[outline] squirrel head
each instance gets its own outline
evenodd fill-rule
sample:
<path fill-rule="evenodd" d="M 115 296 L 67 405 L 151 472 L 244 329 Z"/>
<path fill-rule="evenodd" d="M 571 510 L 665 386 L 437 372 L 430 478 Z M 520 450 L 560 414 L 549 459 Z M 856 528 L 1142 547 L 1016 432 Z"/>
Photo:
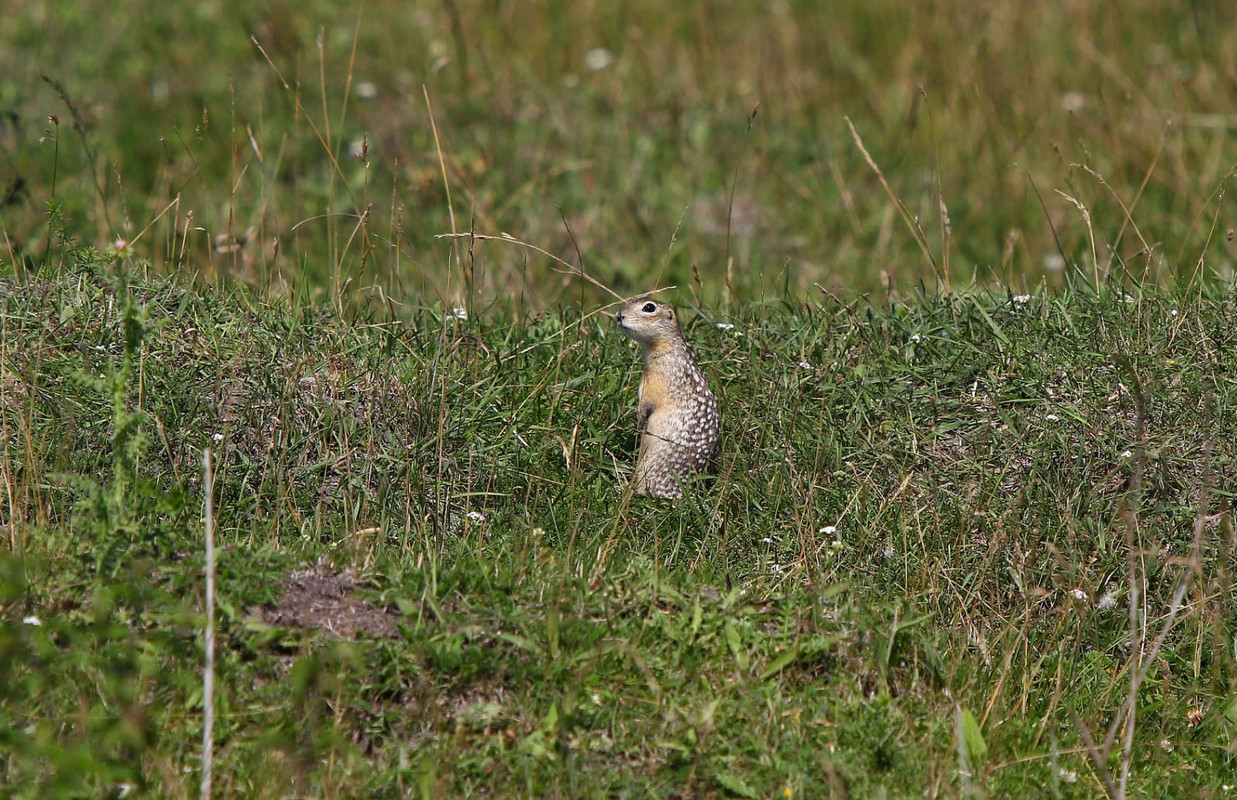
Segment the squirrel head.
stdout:
<path fill-rule="evenodd" d="M 673 345 L 683 339 L 674 311 L 669 305 L 653 300 L 647 296 L 637 298 L 627 302 L 616 315 L 616 321 L 619 327 L 625 334 L 638 342 L 646 353 L 658 351 Z"/>

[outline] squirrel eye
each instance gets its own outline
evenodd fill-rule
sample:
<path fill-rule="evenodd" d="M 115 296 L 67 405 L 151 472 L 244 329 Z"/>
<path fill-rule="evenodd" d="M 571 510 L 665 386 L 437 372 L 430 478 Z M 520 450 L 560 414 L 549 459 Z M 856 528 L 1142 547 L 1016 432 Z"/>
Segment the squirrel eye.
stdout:
<path fill-rule="evenodd" d="M 642 309 L 645 313 L 651 313 L 656 310 L 656 306 L 651 302 L 645 304 Z"/>

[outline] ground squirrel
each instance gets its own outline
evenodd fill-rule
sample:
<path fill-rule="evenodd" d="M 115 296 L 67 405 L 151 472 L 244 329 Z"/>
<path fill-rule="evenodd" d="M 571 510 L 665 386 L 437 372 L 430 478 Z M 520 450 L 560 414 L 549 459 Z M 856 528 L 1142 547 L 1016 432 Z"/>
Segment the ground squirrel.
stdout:
<path fill-rule="evenodd" d="M 720 416 L 717 402 L 697 364 L 694 354 L 682 334 L 673 310 L 666 304 L 643 297 L 628 301 L 615 316 L 621 330 L 640 344 L 643 355 L 643 375 L 639 389 L 638 428 L 641 434 L 639 452 L 633 476 L 636 492 L 659 498 L 677 499 L 683 496 L 682 484 L 695 473 L 711 471 L 720 440 Z"/>

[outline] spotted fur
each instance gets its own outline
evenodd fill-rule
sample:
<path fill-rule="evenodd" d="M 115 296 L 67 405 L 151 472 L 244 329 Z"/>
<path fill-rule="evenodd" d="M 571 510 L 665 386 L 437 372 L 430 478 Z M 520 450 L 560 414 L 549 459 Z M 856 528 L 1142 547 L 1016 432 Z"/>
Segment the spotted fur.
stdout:
<path fill-rule="evenodd" d="M 633 477 L 637 492 L 659 498 L 676 499 L 683 497 L 683 484 L 694 474 L 712 471 L 720 443 L 720 415 L 718 405 L 690 347 L 683 336 L 673 310 L 667 305 L 642 296 L 626 303 L 615 317 L 620 329 L 640 344 L 643 355 L 643 374 L 638 397 L 638 428 L 641 434 L 639 453 Z"/>

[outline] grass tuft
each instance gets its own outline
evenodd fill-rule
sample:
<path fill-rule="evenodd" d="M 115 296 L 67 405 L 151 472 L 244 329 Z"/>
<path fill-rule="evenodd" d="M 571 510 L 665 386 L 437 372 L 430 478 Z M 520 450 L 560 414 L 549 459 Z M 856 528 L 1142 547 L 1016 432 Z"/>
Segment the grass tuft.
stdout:
<path fill-rule="evenodd" d="M 425 309 L 409 323 L 347 324 L 328 312 L 254 300 L 243 290 L 197 292 L 173 282 L 132 280 L 127 291 L 153 320 L 128 395 L 139 396 L 150 443 L 137 466 L 140 480 L 200 508 L 200 449 L 215 448 L 218 552 L 215 791 L 367 793 L 423 785 L 435 791 L 596 795 L 673 785 L 681 793 L 908 793 L 930 785 L 970 794 L 1140 792 L 1152 786 L 1204 794 L 1228 779 L 1233 659 L 1213 644 L 1230 640 L 1232 527 L 1219 478 L 1235 437 L 1225 392 L 1233 301 L 1207 291 L 1189 301 L 1151 289 L 1089 288 L 1023 297 L 978 292 L 879 306 L 794 303 L 716 313 L 705 307 L 685 325 L 725 408 L 726 436 L 717 484 L 675 507 L 625 495 L 637 358 L 609 324 L 565 310 L 518 325 L 493 309 L 481 319 Z M 125 308 L 108 276 L 83 270 L 6 285 L 4 369 L 18 401 L 6 407 L 6 494 L 24 531 L 6 557 L 4 695 L 10 787 L 48 793 L 72 779 L 103 790 L 126 782 L 179 796 L 201 732 L 201 553 L 181 526 L 155 561 L 137 552 L 115 564 L 120 582 L 99 580 L 94 550 L 72 534 L 72 495 L 31 486 L 60 471 L 105 476 L 113 466 L 112 405 L 74 375 L 124 363 Z M 346 601 L 305 599 L 323 614 L 382 614 L 399 632 L 333 642 L 303 612 L 276 614 L 283 595 L 321 561 L 348 572 Z M 1129 603 L 1151 630 L 1130 650 Z M 1085 737 L 1125 718 L 1116 746 Z M 162 524 L 149 507 L 136 506 L 136 526 Z M 1099 759 L 1112 746 L 1134 758 Z"/>

